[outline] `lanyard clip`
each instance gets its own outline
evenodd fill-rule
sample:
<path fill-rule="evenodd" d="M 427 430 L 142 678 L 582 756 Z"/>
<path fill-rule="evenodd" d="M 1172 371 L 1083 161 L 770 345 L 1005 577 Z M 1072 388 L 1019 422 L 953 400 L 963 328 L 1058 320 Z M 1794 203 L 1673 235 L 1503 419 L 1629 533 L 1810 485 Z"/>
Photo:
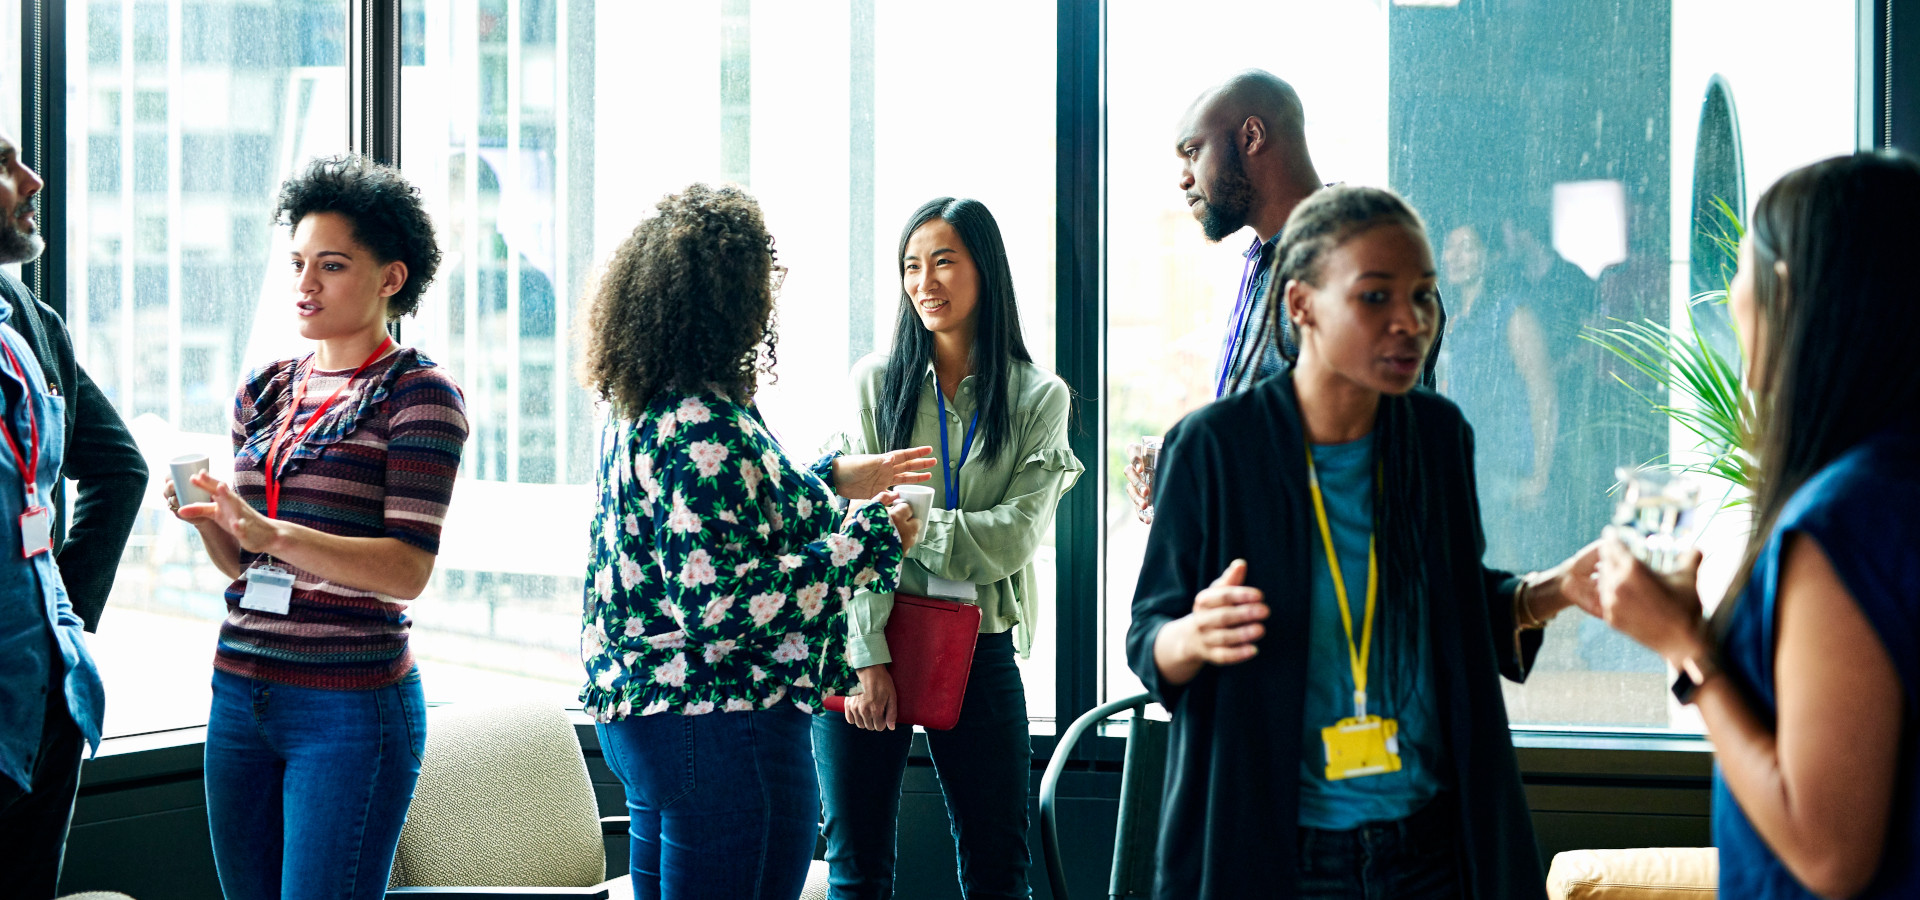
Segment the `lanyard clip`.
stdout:
<path fill-rule="evenodd" d="M 1367 714 L 1366 710 L 1367 700 L 1367 696 L 1365 690 L 1356 690 L 1353 695 L 1355 714 L 1355 719 L 1364 720 Z"/>

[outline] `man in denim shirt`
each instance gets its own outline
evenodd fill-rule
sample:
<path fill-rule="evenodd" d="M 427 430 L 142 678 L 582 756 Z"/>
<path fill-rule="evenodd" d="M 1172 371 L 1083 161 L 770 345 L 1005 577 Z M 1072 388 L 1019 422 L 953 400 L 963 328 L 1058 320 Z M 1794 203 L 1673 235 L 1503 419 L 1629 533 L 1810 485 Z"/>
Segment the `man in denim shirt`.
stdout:
<path fill-rule="evenodd" d="M 9 859 L 2 893 L 9 896 L 51 897 L 55 895 L 84 749 L 98 746 L 104 703 L 102 685 L 82 635 L 83 624 L 69 601 L 54 557 L 53 499 L 66 451 L 65 400 L 51 391 L 31 344 L 7 322 L 13 317 L 13 305 L 0 303 L 0 486 L 0 843 Z M 15 145 L 0 135 L 0 263 L 26 262 L 44 249 L 29 200 L 41 182 L 18 158 Z"/>

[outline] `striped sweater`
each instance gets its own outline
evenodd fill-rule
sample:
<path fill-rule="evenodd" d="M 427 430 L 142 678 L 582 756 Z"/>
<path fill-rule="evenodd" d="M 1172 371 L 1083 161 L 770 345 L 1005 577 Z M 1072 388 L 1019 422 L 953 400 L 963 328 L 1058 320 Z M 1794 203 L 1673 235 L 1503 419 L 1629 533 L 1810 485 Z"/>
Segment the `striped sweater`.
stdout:
<path fill-rule="evenodd" d="M 461 390 L 441 369 L 413 348 L 402 348 L 367 367 L 338 398 L 300 444 L 282 450 L 279 519 L 343 537 L 391 537 L 435 554 L 468 430 Z M 276 559 L 296 577 L 289 613 L 281 615 L 240 608 L 245 579 L 236 579 L 225 592 L 229 613 L 220 630 L 215 668 L 240 676 L 303 687 L 345 690 L 375 689 L 399 682 L 411 671 L 406 604 L 379 593 L 321 579 Z M 312 364 L 311 356 L 272 363 L 252 374 L 238 392 L 233 422 L 236 492 L 257 510 L 265 513 L 264 460 L 300 378 Z M 353 373 L 314 371 L 294 420 L 293 435 L 305 426 L 321 403 Z M 241 565 L 251 566 L 260 555 L 242 551 Z"/>

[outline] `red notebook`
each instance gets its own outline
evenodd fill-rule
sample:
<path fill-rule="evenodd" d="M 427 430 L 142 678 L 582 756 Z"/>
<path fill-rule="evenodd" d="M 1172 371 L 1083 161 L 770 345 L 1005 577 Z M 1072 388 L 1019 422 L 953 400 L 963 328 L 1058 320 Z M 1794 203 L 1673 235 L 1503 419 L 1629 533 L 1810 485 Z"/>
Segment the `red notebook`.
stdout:
<path fill-rule="evenodd" d="M 895 687 L 899 707 L 895 721 L 901 725 L 919 725 L 931 730 L 949 730 L 958 722 L 982 616 L 978 605 L 897 593 L 885 632 L 892 660 L 888 667 Z M 824 698 L 824 706 L 835 713 L 844 712 L 846 697 L 831 695 Z"/>

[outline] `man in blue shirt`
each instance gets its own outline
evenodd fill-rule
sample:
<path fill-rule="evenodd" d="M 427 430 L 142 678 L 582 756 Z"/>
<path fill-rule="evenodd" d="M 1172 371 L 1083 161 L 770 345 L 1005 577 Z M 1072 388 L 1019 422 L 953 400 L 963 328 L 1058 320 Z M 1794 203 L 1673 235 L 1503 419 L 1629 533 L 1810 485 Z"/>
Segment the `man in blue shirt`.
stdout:
<path fill-rule="evenodd" d="M 12 303 L 0 303 L 0 458 L 0 844 L 9 860 L 3 892 L 9 896 L 51 897 L 55 894 L 84 751 L 98 745 L 104 705 L 100 678 L 82 637 L 83 622 L 69 601 L 55 558 L 55 495 L 66 451 L 66 401 L 51 390 L 31 344 L 8 323 L 15 315 Z M 0 134 L 0 264 L 26 262 L 38 256 L 45 244 L 38 234 L 31 199 L 42 183 L 19 158 L 12 142 Z"/>
<path fill-rule="evenodd" d="M 1271 315 L 1266 303 L 1275 243 L 1296 205 L 1322 186 L 1308 150 L 1304 132 L 1304 111 L 1297 93 L 1285 81 L 1263 70 L 1250 69 L 1205 92 L 1192 104 L 1179 126 L 1174 148 L 1181 161 L 1179 184 L 1206 240 L 1217 243 L 1249 226 L 1256 233 L 1245 253 L 1246 261 L 1216 372 L 1216 397 L 1244 390 L 1283 367 L 1282 346 L 1291 336 L 1274 331 L 1285 328 L 1286 315 Z M 1129 495 L 1142 514 L 1151 501 L 1143 457 L 1135 455 L 1127 469 Z"/>

